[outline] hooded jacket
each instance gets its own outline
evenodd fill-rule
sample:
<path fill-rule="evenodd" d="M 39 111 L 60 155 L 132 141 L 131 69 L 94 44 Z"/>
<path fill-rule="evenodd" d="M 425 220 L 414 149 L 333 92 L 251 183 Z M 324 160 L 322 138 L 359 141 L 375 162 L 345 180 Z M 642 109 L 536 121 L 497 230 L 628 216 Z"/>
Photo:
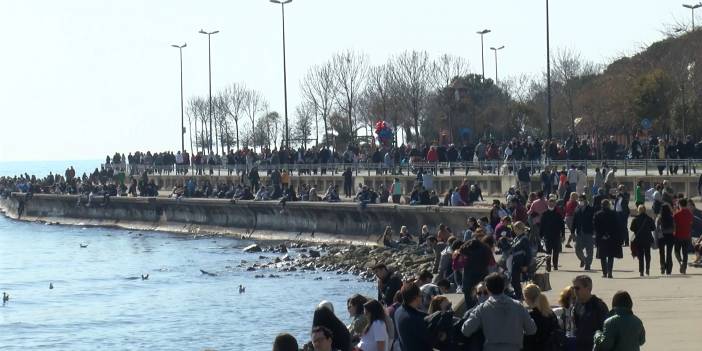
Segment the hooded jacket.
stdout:
<path fill-rule="evenodd" d="M 485 337 L 484 351 L 519 351 L 522 347 L 524 335 L 532 335 L 536 333 L 536 325 L 526 309 L 518 302 L 503 294 L 491 296 L 484 302 L 476 307 L 470 314 L 468 318 L 462 327 L 462 333 L 469 338 L 472 334 L 481 329 Z"/>

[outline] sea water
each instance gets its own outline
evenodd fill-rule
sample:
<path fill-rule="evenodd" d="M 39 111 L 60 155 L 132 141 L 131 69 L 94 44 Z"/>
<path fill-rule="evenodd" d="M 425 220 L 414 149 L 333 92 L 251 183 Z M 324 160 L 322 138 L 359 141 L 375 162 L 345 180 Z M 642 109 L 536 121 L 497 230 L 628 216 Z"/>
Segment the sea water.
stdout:
<path fill-rule="evenodd" d="M 263 253 L 243 253 L 241 249 L 253 242 L 223 237 L 193 237 L 188 235 L 89 227 L 49 225 L 16 221 L 0 216 L 0 291 L 10 294 L 10 301 L 0 308 L 0 350 L 201 350 L 207 348 L 219 350 L 269 350 L 277 333 L 289 332 L 301 342 L 309 340 L 314 308 L 322 300 L 331 300 L 340 319 L 347 324 L 346 299 L 356 292 L 374 298 L 375 290 L 373 283 L 358 282 L 354 276 L 320 272 L 278 272 L 274 270 L 245 271 L 251 264 L 268 262 L 283 254 Z M 239 284 L 246 287 L 246 293 L 239 294 Z M 201 269 L 218 275 L 212 276 L 201 274 Z M 141 280 L 141 274 L 149 274 L 148 280 Z M 270 274 L 279 274 L 281 278 L 268 278 Z M 266 278 L 254 278 L 262 273 Z"/>

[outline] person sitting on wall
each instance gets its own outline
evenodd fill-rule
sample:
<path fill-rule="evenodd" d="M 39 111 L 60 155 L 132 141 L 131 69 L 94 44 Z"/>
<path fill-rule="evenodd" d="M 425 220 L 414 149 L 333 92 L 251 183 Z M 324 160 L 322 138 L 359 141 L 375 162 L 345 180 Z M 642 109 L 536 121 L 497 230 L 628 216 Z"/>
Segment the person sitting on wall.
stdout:
<path fill-rule="evenodd" d="M 264 185 L 262 185 L 259 189 L 256 195 L 254 200 L 257 201 L 263 201 L 268 200 L 270 199 L 269 194 L 268 187 Z"/>

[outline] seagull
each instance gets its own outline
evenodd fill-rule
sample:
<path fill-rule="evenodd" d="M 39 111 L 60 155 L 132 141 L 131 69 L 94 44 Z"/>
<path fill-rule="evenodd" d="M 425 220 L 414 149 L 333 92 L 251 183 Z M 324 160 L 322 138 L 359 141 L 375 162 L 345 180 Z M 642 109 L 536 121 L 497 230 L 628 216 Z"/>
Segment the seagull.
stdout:
<path fill-rule="evenodd" d="M 50 281 L 49 289 L 54 289 L 54 287 L 52 283 Z"/>
<path fill-rule="evenodd" d="M 210 276 L 217 276 L 217 274 L 208 272 L 204 270 L 200 269 L 200 272 L 203 274 Z"/>
<path fill-rule="evenodd" d="M 88 246 L 88 244 L 81 243 L 80 246 L 80 248 L 87 248 Z"/>
<path fill-rule="evenodd" d="M 143 273 L 141 276 L 142 281 L 143 280 L 148 280 L 149 278 L 149 274 L 144 275 Z"/>
<path fill-rule="evenodd" d="M 240 294 L 245 293 L 245 289 L 246 289 L 243 285 L 239 285 L 239 292 Z"/>
<path fill-rule="evenodd" d="M 3 299 L 2 297 L 3 305 L 5 305 L 9 300 L 9 294 L 8 294 L 5 292 L 3 292 Z"/>

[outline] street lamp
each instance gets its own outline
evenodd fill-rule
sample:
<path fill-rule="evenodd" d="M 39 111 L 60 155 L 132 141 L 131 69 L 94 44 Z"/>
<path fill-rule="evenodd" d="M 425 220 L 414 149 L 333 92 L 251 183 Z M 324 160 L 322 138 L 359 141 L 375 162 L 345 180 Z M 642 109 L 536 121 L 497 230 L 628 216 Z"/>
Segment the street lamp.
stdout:
<path fill-rule="evenodd" d="M 202 28 L 199 32 L 200 34 L 204 34 L 208 36 L 208 60 L 209 82 L 209 136 L 208 140 L 209 154 L 212 155 L 212 142 L 213 138 L 212 133 L 212 112 L 213 108 L 212 103 L 212 86 L 211 81 L 212 83 L 211 66 L 211 35 L 219 33 L 219 31 L 206 32 Z"/>
<path fill-rule="evenodd" d="M 552 101 L 551 88 L 550 49 L 550 36 L 549 13 L 549 0 L 546 0 L 546 31 L 547 53 L 547 106 L 548 128 L 548 140 L 552 139 Z"/>
<path fill-rule="evenodd" d="M 285 126 L 285 145 L 289 150 L 289 137 L 288 114 L 287 87 L 286 59 L 286 52 L 285 29 L 285 14 L 284 9 L 286 4 L 292 3 L 292 0 L 286 0 L 282 1 L 278 0 L 270 0 L 271 3 L 277 4 L 281 4 L 282 22 L 283 62 L 284 84 L 284 104 L 285 114 L 284 118 Z"/>
<path fill-rule="evenodd" d="M 505 46 L 504 45 L 497 48 L 493 47 L 490 47 L 490 49 L 494 52 L 495 58 L 495 83 L 497 86 L 498 80 L 498 63 L 497 52 L 505 48 Z"/>
<path fill-rule="evenodd" d="M 181 152 L 185 152 L 184 141 L 185 130 L 184 125 L 184 112 L 183 81 L 183 66 L 182 53 L 182 49 L 187 46 L 186 42 L 181 45 L 172 44 L 171 46 L 179 49 L 180 59 L 180 79 L 181 101 Z"/>
<path fill-rule="evenodd" d="M 482 72 L 482 78 L 483 80 L 485 75 L 484 64 L 484 43 L 483 39 L 484 35 L 491 32 L 492 31 L 488 29 L 484 29 L 484 30 L 476 32 L 476 33 L 480 35 L 481 39 L 481 52 Z"/>
<path fill-rule="evenodd" d="M 695 9 L 702 7 L 702 2 L 700 2 L 700 3 L 692 5 L 687 4 L 683 4 L 682 6 L 691 10 L 692 16 L 692 30 L 690 31 L 694 31 L 695 29 L 695 20 L 694 13 Z"/>

